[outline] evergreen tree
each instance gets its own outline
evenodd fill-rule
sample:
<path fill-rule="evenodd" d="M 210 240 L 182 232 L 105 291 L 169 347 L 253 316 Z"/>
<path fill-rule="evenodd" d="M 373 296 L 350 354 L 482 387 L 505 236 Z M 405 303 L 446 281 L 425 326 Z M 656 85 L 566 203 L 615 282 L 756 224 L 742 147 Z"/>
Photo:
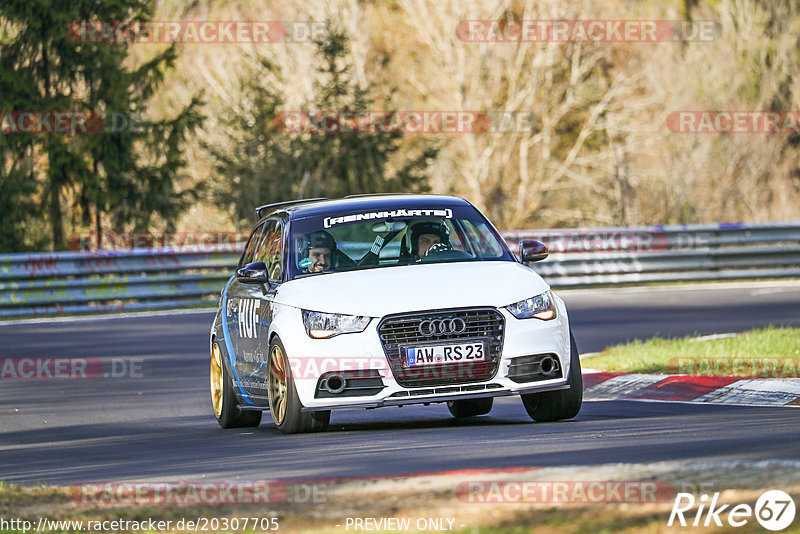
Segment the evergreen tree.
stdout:
<path fill-rule="evenodd" d="M 182 150 L 186 136 L 201 123 L 200 100 L 196 97 L 174 118 L 153 122 L 144 120 L 146 103 L 163 80 L 165 71 L 173 66 L 176 58 L 174 45 L 140 67 L 132 70 L 125 66 L 129 43 L 90 42 L 75 37 L 74 24 L 84 21 L 146 21 L 152 16 L 153 6 L 151 0 L 73 0 L 69 2 L 46 0 L 9 0 L 0 3 L 0 21 L 9 33 L 3 37 L 0 50 L 0 93 L 4 110 L 86 111 L 100 115 L 106 121 L 115 116 L 138 122 L 137 130 L 109 131 L 108 121 L 103 132 L 86 135 L 42 134 L 9 142 L 18 144 L 28 142 L 29 146 L 0 147 L 20 151 L 13 156 L 28 162 L 18 164 L 16 171 L 5 165 L 0 169 L 0 184 L 6 184 L 20 205 L 29 204 L 33 197 L 40 199 L 43 211 L 24 211 L 28 214 L 46 213 L 53 249 L 63 248 L 65 216 L 80 216 L 86 226 L 94 219 L 96 231 L 101 231 L 102 214 L 107 213 L 116 231 L 147 229 L 156 214 L 169 225 L 196 195 L 197 190 L 177 191 L 176 186 L 185 163 Z M 40 182 L 35 192 L 28 186 L 20 186 L 19 171 L 22 167 Z M 11 225 L 23 223 L 23 209 L 3 215 Z"/>
<path fill-rule="evenodd" d="M 266 77 L 251 75 L 243 83 L 244 93 L 251 105 L 247 111 L 235 116 L 226 123 L 232 132 L 230 148 L 208 147 L 215 159 L 219 181 L 215 196 L 220 204 L 231 209 L 231 215 L 238 224 L 249 225 L 255 204 L 309 197 L 336 197 L 352 194 L 386 192 L 416 192 L 428 190 L 425 171 L 437 152 L 436 148 L 423 143 L 417 155 L 395 164 L 398 168 L 390 175 L 389 160 L 400 148 L 403 133 L 396 131 L 385 133 L 354 132 L 345 134 L 299 133 L 283 132 L 280 127 L 283 99 L 277 90 L 259 83 Z M 315 110 L 357 112 L 375 109 L 374 85 L 363 88 L 353 81 L 349 66 L 345 63 L 348 53 L 348 39 L 344 33 L 332 31 L 317 43 L 318 78 L 315 84 L 315 101 L 311 103 Z M 280 75 L 272 64 L 265 60 L 260 63 L 264 70 Z M 379 109 L 390 110 L 388 98 Z"/>
<path fill-rule="evenodd" d="M 41 213 L 33 199 L 37 188 L 33 165 L 35 154 L 35 134 L 7 134 L 0 132 L 0 229 L 0 251 L 20 251 L 32 248 L 33 243 L 26 242 L 25 234 L 31 235 L 32 223 Z M 11 40 L 8 27 L 2 26 L 0 30 L 0 111 L 28 109 L 31 105 L 29 100 L 32 89 L 27 79 L 16 74 L 6 52 L 7 47 Z"/>
<path fill-rule="evenodd" d="M 0 51 L 0 93 L 4 94 L 2 111 L 56 111 L 71 110 L 76 103 L 73 89 L 79 85 L 78 67 L 81 59 L 67 33 L 69 24 L 76 20 L 79 12 L 74 5 L 60 5 L 44 0 L 13 0 L 0 3 L 0 16 L 8 33 L 4 37 Z M 64 189 L 71 180 L 80 180 L 86 169 L 80 165 L 80 158 L 71 152 L 68 141 L 55 135 L 38 135 L 29 137 L 34 146 L 34 154 L 30 154 L 30 147 L 17 146 L 23 150 L 15 156 L 22 158 L 26 156 L 36 158 L 38 152 L 44 157 L 35 159 L 34 174 L 44 175 L 44 188 L 41 197 L 49 217 L 51 236 L 54 246 L 60 246 L 64 240 L 62 201 Z M 16 181 L 19 174 L 13 172 L 2 179 L 8 182 Z M 28 188 L 14 188 L 16 193 L 29 192 Z M 15 196 L 11 202 L 18 202 Z M 41 164 L 45 169 L 37 168 Z"/>

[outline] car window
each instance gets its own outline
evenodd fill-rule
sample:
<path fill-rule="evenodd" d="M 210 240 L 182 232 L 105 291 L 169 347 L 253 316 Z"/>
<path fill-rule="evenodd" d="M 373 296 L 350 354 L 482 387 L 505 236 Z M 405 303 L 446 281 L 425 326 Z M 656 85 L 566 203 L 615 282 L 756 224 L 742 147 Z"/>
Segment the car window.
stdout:
<path fill-rule="evenodd" d="M 254 261 L 255 250 L 264 227 L 264 222 L 255 228 L 249 239 L 239 263 L 239 268 Z"/>
<path fill-rule="evenodd" d="M 341 211 L 299 218 L 292 223 L 291 239 L 293 244 L 287 264 L 292 278 L 305 275 L 396 266 L 448 262 L 493 261 L 515 261 L 502 239 L 480 213 L 471 206 L 463 206 L 417 209 L 398 206 L 391 209 Z M 312 255 L 315 251 L 321 254 L 319 258 Z"/>
<path fill-rule="evenodd" d="M 457 227 L 452 221 L 445 221 L 445 225 L 448 226 L 450 232 L 449 239 L 450 243 L 455 251 L 456 250 L 470 253 L 474 251 L 467 245 L 468 241 L 465 237 L 464 231 L 460 228 L 466 224 L 470 224 L 469 221 L 460 222 Z"/>
<path fill-rule="evenodd" d="M 488 226 L 485 222 L 479 221 L 463 221 L 463 226 L 467 236 L 466 241 L 470 243 L 478 255 L 485 256 L 492 256 L 502 254 L 502 248 L 496 239 L 490 239 L 489 237 L 491 234 Z M 462 232 L 461 237 L 465 236 Z"/>
<path fill-rule="evenodd" d="M 280 280 L 282 276 L 282 260 L 283 248 L 282 225 L 280 221 L 276 220 L 268 220 L 264 226 L 264 230 L 261 236 L 255 252 L 254 261 L 263 261 L 266 265 L 269 278 L 273 280 Z"/>
<path fill-rule="evenodd" d="M 389 265 L 397 263 L 401 253 L 403 239 L 406 239 L 405 232 L 398 234 L 381 248 L 379 254 L 379 264 L 384 264 Z M 362 257 L 363 255 L 357 257 Z"/>

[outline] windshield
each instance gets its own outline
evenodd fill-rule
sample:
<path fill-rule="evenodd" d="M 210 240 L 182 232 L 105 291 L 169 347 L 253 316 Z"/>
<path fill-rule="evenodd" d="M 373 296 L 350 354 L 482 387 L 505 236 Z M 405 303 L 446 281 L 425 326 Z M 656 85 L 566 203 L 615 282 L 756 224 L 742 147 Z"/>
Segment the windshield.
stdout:
<path fill-rule="evenodd" d="M 291 278 L 307 275 L 403 265 L 450 262 L 493 261 L 515 261 L 502 240 L 478 211 L 468 205 L 444 208 L 409 209 L 397 208 L 386 210 L 338 213 L 325 216 L 303 218 L 293 221 L 292 226 L 290 266 Z"/>

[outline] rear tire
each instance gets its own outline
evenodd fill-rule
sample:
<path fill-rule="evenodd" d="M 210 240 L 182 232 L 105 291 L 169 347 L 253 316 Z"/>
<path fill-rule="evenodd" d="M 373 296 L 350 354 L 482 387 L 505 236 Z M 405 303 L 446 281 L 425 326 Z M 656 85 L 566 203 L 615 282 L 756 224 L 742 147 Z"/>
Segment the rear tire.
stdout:
<path fill-rule="evenodd" d="M 260 424 L 262 412 L 257 410 L 239 410 L 237 403 L 230 375 L 221 358 L 221 349 L 215 340 L 212 347 L 210 375 L 212 406 L 218 423 L 223 429 L 234 428 L 256 427 Z"/>
<path fill-rule="evenodd" d="M 488 398 L 468 399 L 447 402 L 448 411 L 456 418 L 464 418 L 488 414 L 491 410 L 493 405 L 493 397 Z"/>
<path fill-rule="evenodd" d="M 574 339 L 570 331 L 571 352 L 570 357 L 570 374 L 568 382 L 571 389 L 521 395 L 523 404 L 530 417 L 537 422 L 549 422 L 573 418 L 579 413 L 582 403 L 583 384 L 579 353 Z"/>
<path fill-rule="evenodd" d="M 327 430 L 330 419 L 330 410 L 325 411 L 303 412 L 292 375 L 286 352 L 279 338 L 275 337 L 270 344 L 268 370 L 268 392 L 270 412 L 277 427 L 284 434 L 319 432 Z"/>

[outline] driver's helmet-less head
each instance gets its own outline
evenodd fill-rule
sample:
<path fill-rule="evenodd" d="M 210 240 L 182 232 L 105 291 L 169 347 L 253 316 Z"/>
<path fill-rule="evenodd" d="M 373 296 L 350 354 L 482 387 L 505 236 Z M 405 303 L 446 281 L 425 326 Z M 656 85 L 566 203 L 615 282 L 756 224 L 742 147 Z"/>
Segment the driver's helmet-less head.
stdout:
<path fill-rule="evenodd" d="M 446 225 L 442 222 L 427 221 L 417 223 L 411 226 L 409 233 L 410 237 L 410 249 L 412 254 L 415 258 L 420 256 L 419 251 L 419 238 L 423 235 L 433 235 L 438 236 L 442 244 L 449 246 L 449 231 Z"/>
<path fill-rule="evenodd" d="M 335 263 L 337 249 L 336 242 L 331 234 L 323 230 L 306 234 L 298 241 L 297 246 L 298 257 L 300 261 L 309 258 L 312 249 L 319 248 L 324 248 L 330 250 L 331 265 L 327 267 L 329 268 Z M 301 267 L 308 268 L 309 264 L 303 265 L 301 263 Z"/>

